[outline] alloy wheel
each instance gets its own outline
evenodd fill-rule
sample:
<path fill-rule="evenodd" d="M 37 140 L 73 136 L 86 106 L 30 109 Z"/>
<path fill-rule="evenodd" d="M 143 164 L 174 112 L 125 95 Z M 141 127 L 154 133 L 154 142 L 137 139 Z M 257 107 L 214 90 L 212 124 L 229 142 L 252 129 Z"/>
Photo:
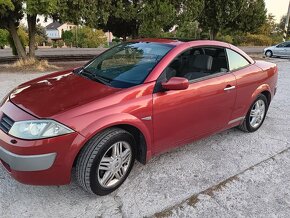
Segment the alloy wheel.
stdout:
<path fill-rule="evenodd" d="M 107 150 L 105 154 L 102 158 L 99 164 L 97 173 L 98 175 L 98 181 L 102 187 L 107 188 L 111 188 L 121 183 L 131 163 L 132 159 L 132 150 L 130 146 L 127 142 L 123 141 L 120 141 L 115 143 Z"/>
<path fill-rule="evenodd" d="M 260 126 L 263 121 L 264 115 L 265 117 L 266 110 L 266 106 L 264 101 L 260 99 L 252 106 L 249 119 L 251 127 L 256 128 Z"/>

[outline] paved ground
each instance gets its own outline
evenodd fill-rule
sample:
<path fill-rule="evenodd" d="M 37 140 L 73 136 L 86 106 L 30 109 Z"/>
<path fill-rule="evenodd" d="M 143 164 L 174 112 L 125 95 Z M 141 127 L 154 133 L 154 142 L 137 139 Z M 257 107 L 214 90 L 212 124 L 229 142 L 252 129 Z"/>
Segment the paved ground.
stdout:
<path fill-rule="evenodd" d="M 278 63 L 280 71 L 278 92 L 270 108 L 265 123 L 258 132 L 251 134 L 246 134 L 235 129 L 229 130 L 154 158 L 145 166 L 137 163 L 125 183 L 116 191 L 109 196 L 98 197 L 88 194 L 78 187 L 74 177 L 71 185 L 59 187 L 39 187 L 23 185 L 15 181 L 0 166 L 0 217 L 133 217 L 156 216 L 161 217 L 165 216 L 176 217 L 289 217 L 290 211 L 290 85 L 290 64 L 289 60 L 272 59 Z M 0 73 L 0 96 L 19 83 L 40 75 L 30 74 L 10 74 Z"/>
<path fill-rule="evenodd" d="M 89 54 L 94 55 L 104 50 L 104 48 L 38 48 L 40 49 L 36 50 L 36 55 L 61 55 L 85 55 Z M 250 54 L 257 53 L 263 53 L 263 49 L 264 47 L 255 46 L 253 47 L 241 47 L 241 49 Z M 12 55 L 12 50 L 9 48 L 5 48 L 7 49 L 0 49 L 0 58 L 3 57 L 13 56 Z"/>

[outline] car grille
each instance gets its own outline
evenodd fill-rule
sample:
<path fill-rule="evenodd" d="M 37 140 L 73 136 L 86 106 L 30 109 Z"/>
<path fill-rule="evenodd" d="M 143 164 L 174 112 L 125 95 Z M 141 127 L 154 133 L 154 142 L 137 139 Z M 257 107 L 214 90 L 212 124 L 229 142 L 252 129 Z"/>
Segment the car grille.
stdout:
<path fill-rule="evenodd" d="M 4 131 L 6 133 L 8 133 L 9 132 L 11 128 L 14 123 L 14 121 L 6 115 L 4 113 L 0 121 L 0 129 Z"/>

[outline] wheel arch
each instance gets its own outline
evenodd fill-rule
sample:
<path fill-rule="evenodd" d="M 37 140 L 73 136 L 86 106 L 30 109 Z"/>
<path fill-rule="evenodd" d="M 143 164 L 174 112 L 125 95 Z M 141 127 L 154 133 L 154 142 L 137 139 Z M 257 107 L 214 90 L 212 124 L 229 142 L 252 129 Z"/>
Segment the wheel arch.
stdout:
<path fill-rule="evenodd" d="M 136 154 L 136 158 L 140 163 L 145 164 L 147 160 L 151 158 L 151 136 L 149 130 L 142 121 L 135 117 L 129 114 L 117 114 L 112 116 L 101 118 L 103 119 L 98 120 L 92 124 L 83 131 L 82 130 L 82 135 L 84 135 L 86 139 L 85 143 L 79 147 L 74 159 L 73 166 L 75 164 L 81 151 L 91 138 L 97 134 L 107 129 L 117 127 L 115 128 L 120 128 L 125 130 L 130 133 L 134 137 L 136 144 L 137 153 Z"/>
<path fill-rule="evenodd" d="M 261 94 L 265 95 L 265 97 L 266 97 L 268 101 L 268 106 L 270 103 L 272 98 L 271 93 L 271 89 L 269 85 L 267 84 L 263 84 L 259 86 L 253 93 L 251 97 L 251 101 L 250 103 L 251 105 L 253 101 L 254 102 L 257 97 Z"/>

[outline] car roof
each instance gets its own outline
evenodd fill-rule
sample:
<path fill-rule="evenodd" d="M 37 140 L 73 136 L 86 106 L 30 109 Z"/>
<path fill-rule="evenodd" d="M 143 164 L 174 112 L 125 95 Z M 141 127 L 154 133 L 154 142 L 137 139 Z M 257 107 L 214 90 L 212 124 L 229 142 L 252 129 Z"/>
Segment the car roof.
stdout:
<path fill-rule="evenodd" d="M 134 39 L 129 41 L 132 42 L 152 42 L 156 43 L 167 44 L 175 46 L 186 45 L 191 46 L 195 46 L 206 45 L 211 46 L 209 45 L 216 46 L 229 47 L 229 44 L 224 42 L 212 40 L 203 40 L 197 39 L 179 38 L 143 38 L 139 39 Z"/>
<path fill-rule="evenodd" d="M 142 39 L 138 39 L 130 40 L 130 42 L 152 42 L 164 44 L 168 44 L 176 46 L 177 45 L 182 44 L 186 41 L 182 41 L 181 39 L 173 38 L 140 38 Z M 194 41 L 192 40 L 187 40 L 187 42 L 190 41 Z"/>

